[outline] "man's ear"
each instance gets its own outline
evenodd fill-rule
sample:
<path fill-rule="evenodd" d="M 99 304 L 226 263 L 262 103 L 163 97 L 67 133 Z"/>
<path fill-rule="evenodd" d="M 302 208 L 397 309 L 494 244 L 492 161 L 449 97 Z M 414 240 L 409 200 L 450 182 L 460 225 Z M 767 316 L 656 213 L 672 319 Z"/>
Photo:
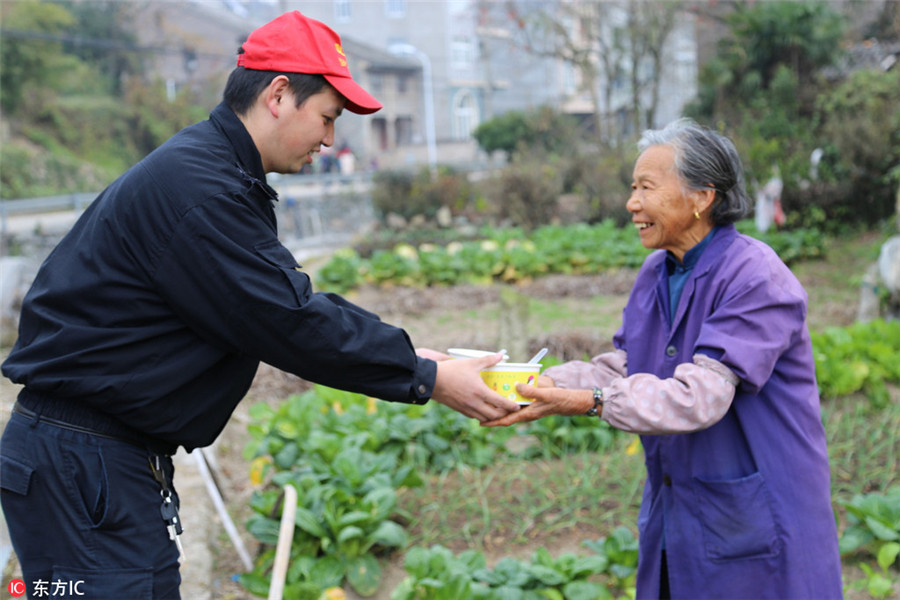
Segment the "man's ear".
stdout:
<path fill-rule="evenodd" d="M 272 80 L 263 93 L 265 105 L 273 116 L 278 117 L 282 106 L 288 99 L 291 95 L 289 81 L 287 77 L 283 75 L 279 75 Z"/>

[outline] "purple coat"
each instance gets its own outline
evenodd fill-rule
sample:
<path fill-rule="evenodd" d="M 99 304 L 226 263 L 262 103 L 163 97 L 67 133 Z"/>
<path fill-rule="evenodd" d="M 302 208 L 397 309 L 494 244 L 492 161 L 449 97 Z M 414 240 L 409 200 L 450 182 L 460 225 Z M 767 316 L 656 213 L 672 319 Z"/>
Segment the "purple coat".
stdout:
<path fill-rule="evenodd" d="M 836 527 L 831 503 L 829 466 L 810 339 L 806 323 L 807 295 L 798 280 L 768 246 L 727 226 L 718 231 L 704 251 L 685 286 L 671 326 L 667 317 L 668 294 L 664 250 L 652 253 L 641 268 L 623 315 L 623 324 L 613 342 L 628 353 L 628 373 L 652 373 L 664 379 L 699 352 L 721 361 L 741 378 L 732 406 L 722 420 L 705 430 L 689 434 L 642 437 L 648 474 L 639 517 L 640 553 L 637 581 L 637 598 L 659 598 L 661 548 L 665 545 L 672 598 L 830 599 L 842 597 L 841 568 Z"/>

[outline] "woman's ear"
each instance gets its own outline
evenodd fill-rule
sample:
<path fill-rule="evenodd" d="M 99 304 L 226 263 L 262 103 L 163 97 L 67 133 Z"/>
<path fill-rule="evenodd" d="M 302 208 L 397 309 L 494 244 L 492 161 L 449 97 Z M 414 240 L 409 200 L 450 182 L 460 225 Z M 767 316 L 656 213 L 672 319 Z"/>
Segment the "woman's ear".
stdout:
<path fill-rule="evenodd" d="M 698 190 L 694 190 L 691 195 L 691 199 L 693 203 L 694 211 L 701 213 L 705 213 L 710 210 L 714 202 L 716 194 L 716 190 L 711 187 Z"/>

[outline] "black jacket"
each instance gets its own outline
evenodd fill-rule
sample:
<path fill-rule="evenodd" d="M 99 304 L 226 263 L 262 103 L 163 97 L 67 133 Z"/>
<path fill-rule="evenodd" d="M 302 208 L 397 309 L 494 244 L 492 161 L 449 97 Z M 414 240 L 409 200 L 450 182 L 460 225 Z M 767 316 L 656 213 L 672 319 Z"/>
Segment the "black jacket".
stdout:
<path fill-rule="evenodd" d="M 22 391 L 54 403 L 64 402 L 102 412 L 149 437 L 191 448 L 211 444 L 250 385 L 260 360 L 313 382 L 393 401 L 423 403 L 431 396 L 437 364 L 417 357 L 406 333 L 338 296 L 313 292 L 310 280 L 277 237 L 273 189 L 266 184 L 259 154 L 239 118 L 224 104 L 214 109 L 208 120 L 182 130 L 110 185 L 91 205 L 43 264 L 21 310 L 19 337 L 1 372 L 26 388 Z"/>

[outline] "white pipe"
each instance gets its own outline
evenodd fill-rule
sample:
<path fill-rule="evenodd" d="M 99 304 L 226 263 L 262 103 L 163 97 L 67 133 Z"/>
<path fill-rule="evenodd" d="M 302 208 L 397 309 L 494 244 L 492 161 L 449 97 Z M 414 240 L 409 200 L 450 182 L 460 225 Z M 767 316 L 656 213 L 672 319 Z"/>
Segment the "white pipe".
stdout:
<path fill-rule="evenodd" d="M 436 176 L 437 164 L 437 154 L 435 124 L 432 69 L 431 62 L 428 56 L 424 52 L 418 51 L 416 53 L 423 65 L 423 73 L 425 101 L 426 136 L 428 159 L 432 177 Z"/>
<path fill-rule="evenodd" d="M 241 560 L 246 572 L 253 570 L 253 564 L 248 553 L 245 548 L 234 524 L 227 511 L 219 491 L 211 474 L 205 458 L 200 450 L 190 452 L 194 457 L 196 463 L 204 480 L 207 490 L 212 499 L 218 514 Z"/>

